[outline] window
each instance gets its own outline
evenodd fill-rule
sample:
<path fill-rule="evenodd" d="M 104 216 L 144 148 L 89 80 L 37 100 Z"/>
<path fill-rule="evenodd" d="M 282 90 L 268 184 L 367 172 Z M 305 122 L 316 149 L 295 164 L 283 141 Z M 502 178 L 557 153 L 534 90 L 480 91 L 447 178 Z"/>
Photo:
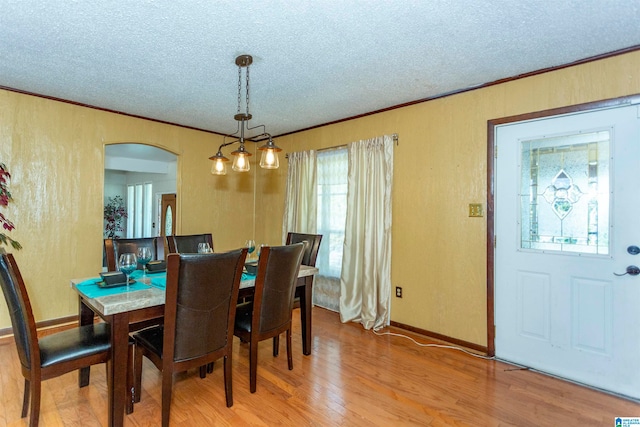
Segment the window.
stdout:
<path fill-rule="evenodd" d="M 610 254 L 609 241 L 609 213 L 610 135 L 607 130 L 539 139 L 521 142 L 521 249 L 605 255 Z"/>
<path fill-rule="evenodd" d="M 318 195 L 317 218 L 317 233 L 322 234 L 323 238 L 316 264 L 322 274 L 320 275 L 339 279 L 341 271 L 346 216 L 347 200 L 348 154 L 347 147 L 335 150 L 319 152 L 317 158 L 317 175 Z"/>
<path fill-rule="evenodd" d="M 152 237 L 152 224 L 153 226 L 152 215 L 153 208 L 152 199 L 152 182 L 128 185 L 127 190 L 127 238 L 133 238 Z"/>

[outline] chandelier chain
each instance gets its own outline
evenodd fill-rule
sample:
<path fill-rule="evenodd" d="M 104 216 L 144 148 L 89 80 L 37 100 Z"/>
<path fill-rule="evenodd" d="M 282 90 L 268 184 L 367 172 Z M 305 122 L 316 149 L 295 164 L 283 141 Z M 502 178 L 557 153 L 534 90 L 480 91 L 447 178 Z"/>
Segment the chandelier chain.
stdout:
<path fill-rule="evenodd" d="M 249 71 L 250 67 L 251 66 L 247 65 L 246 70 L 246 113 L 248 117 L 250 112 L 249 105 L 249 80 L 250 82 L 249 75 Z"/>
<path fill-rule="evenodd" d="M 242 78 L 242 74 L 241 69 L 242 69 L 239 65 L 238 68 L 238 87 L 237 106 L 237 114 L 240 114 L 241 110 L 241 94 L 242 84 L 241 86 Z"/>

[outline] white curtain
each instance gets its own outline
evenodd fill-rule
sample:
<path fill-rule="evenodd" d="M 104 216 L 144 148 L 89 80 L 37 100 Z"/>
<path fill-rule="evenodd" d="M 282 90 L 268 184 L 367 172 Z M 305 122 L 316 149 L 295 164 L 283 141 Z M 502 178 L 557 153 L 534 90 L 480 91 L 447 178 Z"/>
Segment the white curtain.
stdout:
<path fill-rule="evenodd" d="M 347 216 L 341 278 L 340 313 L 342 323 L 352 321 L 362 323 L 365 329 L 378 329 L 389 325 L 391 278 L 391 195 L 393 171 L 393 137 L 385 136 L 356 142 L 349 144 L 349 161 L 347 207 Z"/>
<path fill-rule="evenodd" d="M 303 233 L 316 234 L 317 214 L 317 183 L 316 152 L 312 150 L 308 151 L 290 153 L 288 159 L 288 171 L 282 234 L 282 239 L 283 245 L 286 241 L 288 231 Z"/>
<path fill-rule="evenodd" d="M 314 278 L 312 303 L 337 312 L 339 308 L 341 253 L 339 260 L 331 250 L 332 232 L 329 222 L 335 219 L 336 213 L 335 207 L 332 203 L 330 187 L 336 184 L 335 176 L 344 175 L 344 187 L 346 187 L 346 149 L 343 157 L 331 154 L 327 161 L 327 152 L 323 153 L 323 165 L 328 163 L 330 167 L 318 167 L 318 157 L 314 151 L 290 153 L 286 190 L 285 211 L 283 222 L 283 244 L 286 240 L 286 236 L 288 231 L 313 234 L 322 234 L 323 238 L 320 248 L 316 265 L 320 271 Z M 320 185 L 330 194 L 324 194 L 322 203 L 318 202 Z M 319 204 L 327 211 L 318 213 Z M 339 235 L 339 241 L 343 241 L 343 235 Z M 338 169 L 344 164 L 343 170 Z M 342 211 L 342 218 L 346 215 Z"/>

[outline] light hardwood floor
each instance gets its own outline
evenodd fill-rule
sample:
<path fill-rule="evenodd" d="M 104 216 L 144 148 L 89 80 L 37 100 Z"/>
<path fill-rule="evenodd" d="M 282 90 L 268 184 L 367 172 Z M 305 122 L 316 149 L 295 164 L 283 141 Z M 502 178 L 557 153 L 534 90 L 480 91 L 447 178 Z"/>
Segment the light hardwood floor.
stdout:
<path fill-rule="evenodd" d="M 279 358 L 271 357 L 271 340 L 262 342 L 259 355 L 257 393 L 249 394 L 248 375 L 248 346 L 235 341 L 233 379 L 234 406 L 228 409 L 225 405 L 221 362 L 216 362 L 214 372 L 202 380 L 195 371 L 175 375 L 171 425 L 188 427 L 213 425 L 302 426 L 392 426 L 411 425 L 434 426 L 613 426 L 615 416 L 640 416 L 640 404 L 530 371 L 516 369 L 504 363 L 479 359 L 455 350 L 418 346 L 405 338 L 377 335 L 354 324 L 340 324 L 338 314 L 316 307 L 313 313 L 314 331 L 312 356 L 302 356 L 298 312 L 294 312 L 294 370 L 288 372 L 283 338 Z M 78 390 L 76 373 L 43 382 L 41 426 L 107 426 L 105 367 L 93 367 L 90 386 Z M 0 426 L 28 425 L 20 416 L 23 383 L 13 339 L 3 338 L 0 342 Z M 149 362 L 144 361 L 142 401 L 135 405 L 135 412 L 125 417 L 125 426 L 156 426 L 160 424 L 160 374 Z M 429 342 L 426 338 L 394 328 L 390 330 L 409 335 L 422 342 Z"/>

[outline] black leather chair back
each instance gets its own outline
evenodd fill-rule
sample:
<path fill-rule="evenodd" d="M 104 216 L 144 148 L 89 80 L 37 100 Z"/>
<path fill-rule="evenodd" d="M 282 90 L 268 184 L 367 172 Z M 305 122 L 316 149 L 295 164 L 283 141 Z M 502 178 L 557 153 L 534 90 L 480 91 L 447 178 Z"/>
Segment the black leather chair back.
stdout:
<path fill-rule="evenodd" d="M 181 235 L 167 236 L 167 244 L 169 253 L 198 253 L 198 243 L 208 243 L 212 251 L 214 250 L 212 234 L 208 233 L 203 234 L 187 235 Z"/>
<path fill-rule="evenodd" d="M 166 304 L 176 304 L 175 327 L 174 361 L 192 359 L 224 348 L 233 338 L 233 324 L 243 266 L 246 255 L 246 249 L 240 249 L 229 252 L 209 254 L 171 254 L 169 258 L 179 256 L 180 262 L 177 283 L 167 279 L 167 297 Z M 172 333 L 167 328 L 168 324 L 165 316 L 165 334 Z M 165 336 L 165 343 L 170 342 Z"/>
<path fill-rule="evenodd" d="M 308 234 L 289 232 L 287 236 L 286 244 L 292 244 L 302 242 L 307 242 L 302 259 L 302 264 L 315 267 L 319 249 L 323 235 L 312 234 Z"/>
<path fill-rule="evenodd" d="M 259 323 L 251 326 L 261 333 L 280 328 L 291 321 L 291 317 L 296 281 L 304 250 L 304 243 L 299 243 L 285 246 L 262 247 L 256 279 L 256 287 L 254 303 L 254 311 L 259 309 L 259 315 L 253 317 L 259 319 Z"/>
<path fill-rule="evenodd" d="M 157 238 L 151 238 L 116 239 L 106 239 L 104 240 L 108 271 L 117 271 L 117 265 L 120 254 L 127 253 L 133 253 L 137 255 L 138 248 L 142 247 L 146 247 L 150 248 L 152 255 L 152 260 L 158 260 L 158 255 Z M 142 265 L 138 264 L 137 269 L 143 269 Z"/>
<path fill-rule="evenodd" d="M 167 258 L 167 275 L 164 320 L 164 325 L 144 329 L 133 335 L 135 343 L 135 362 L 134 366 L 135 384 L 134 401 L 140 401 L 141 378 L 143 357 L 147 357 L 162 373 L 162 426 L 169 426 L 173 378 L 173 373 L 186 371 L 196 367 L 200 368 L 201 379 L 205 377 L 209 366 L 213 369 L 213 361 L 224 357 L 224 377 L 227 408 L 233 406 L 232 383 L 232 362 L 234 325 L 239 288 L 247 250 L 243 248 L 231 252 L 202 254 L 169 254 Z"/>
<path fill-rule="evenodd" d="M 30 343 L 37 343 L 37 337 L 35 327 L 35 322 L 32 312 L 30 302 L 25 289 L 21 289 L 22 281 L 14 259 L 12 254 L 2 254 L 0 260 L 0 285 L 2 288 L 11 319 L 12 327 L 20 361 L 24 368 L 30 369 L 32 360 Z M 37 362 L 39 365 L 39 357 Z"/>
<path fill-rule="evenodd" d="M 109 325 L 105 323 L 96 323 L 49 334 L 38 339 L 36 325 L 26 287 L 18 267 L 12 254 L 0 254 L 0 283 L 9 311 L 25 384 L 21 418 L 26 417 L 29 411 L 30 417 L 29 425 L 36 427 L 39 422 L 41 395 L 41 382 L 95 364 L 107 362 L 110 358 L 111 350 Z M 127 389 L 132 390 L 128 383 Z M 126 378 L 132 378 L 131 374 Z"/>

